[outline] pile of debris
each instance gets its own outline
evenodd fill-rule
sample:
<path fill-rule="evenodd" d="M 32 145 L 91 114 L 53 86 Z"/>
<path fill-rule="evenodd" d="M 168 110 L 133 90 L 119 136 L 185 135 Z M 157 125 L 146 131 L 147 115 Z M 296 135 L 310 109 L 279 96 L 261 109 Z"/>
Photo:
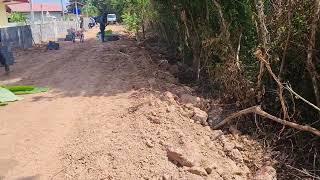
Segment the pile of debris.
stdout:
<path fill-rule="evenodd" d="M 163 179 L 201 179 L 205 177 L 207 179 L 257 179 L 272 180 L 276 179 L 276 172 L 271 163 L 272 161 L 267 152 L 265 152 L 261 145 L 247 136 L 241 135 L 241 133 L 233 127 L 232 133 L 224 132 L 220 130 L 212 130 L 208 123 L 208 115 L 206 111 L 209 105 L 209 101 L 204 99 L 187 93 L 194 91 L 187 86 L 181 87 L 177 86 L 172 92 L 178 92 L 174 94 L 168 91 L 162 92 L 151 89 L 141 89 L 132 95 L 137 104 L 128 110 L 133 118 L 139 118 L 143 115 L 150 124 L 153 130 L 160 129 L 162 133 L 155 136 L 146 141 L 146 146 L 150 148 L 159 148 L 166 153 L 168 161 L 174 164 L 179 172 L 179 176 L 173 173 L 172 175 L 168 174 L 163 176 Z M 168 136 L 172 130 L 176 135 L 176 137 Z"/>

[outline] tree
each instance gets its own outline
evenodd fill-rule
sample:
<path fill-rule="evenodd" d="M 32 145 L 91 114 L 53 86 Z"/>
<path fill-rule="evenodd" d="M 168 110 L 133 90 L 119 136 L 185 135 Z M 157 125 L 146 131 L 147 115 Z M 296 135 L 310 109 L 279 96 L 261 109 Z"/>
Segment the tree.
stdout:
<path fill-rule="evenodd" d="M 22 13 L 16 12 L 14 12 L 10 14 L 9 18 L 10 22 L 26 22 L 26 18 Z"/>
<path fill-rule="evenodd" d="M 93 5 L 93 1 L 91 0 L 87 0 L 85 6 L 84 4 L 83 10 L 87 15 L 92 17 L 97 16 L 99 15 L 99 11 L 97 7 Z"/>

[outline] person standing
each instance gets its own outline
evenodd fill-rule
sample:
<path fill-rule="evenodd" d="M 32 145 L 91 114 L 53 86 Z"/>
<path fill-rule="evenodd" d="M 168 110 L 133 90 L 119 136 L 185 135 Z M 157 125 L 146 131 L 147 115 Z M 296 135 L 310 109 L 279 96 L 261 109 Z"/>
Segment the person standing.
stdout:
<path fill-rule="evenodd" d="M 80 29 L 83 30 L 84 26 L 83 28 L 84 24 L 84 20 L 82 16 L 80 18 Z"/>
<path fill-rule="evenodd" d="M 105 42 L 105 31 L 107 19 L 107 13 L 103 13 L 103 15 L 99 17 L 100 31 L 100 35 L 102 43 L 103 42 Z"/>

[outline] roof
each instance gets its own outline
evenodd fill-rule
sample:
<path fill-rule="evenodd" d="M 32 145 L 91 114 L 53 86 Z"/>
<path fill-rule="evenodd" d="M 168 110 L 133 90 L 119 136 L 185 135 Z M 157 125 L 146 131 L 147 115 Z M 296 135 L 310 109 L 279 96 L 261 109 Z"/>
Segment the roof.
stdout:
<path fill-rule="evenodd" d="M 28 0 L 0 0 L 0 2 L 2 2 L 6 4 L 10 4 L 21 3 L 27 3 L 30 1 Z"/>
<path fill-rule="evenodd" d="M 53 12 L 62 12 L 62 8 L 60 4 L 45 4 L 33 3 L 32 6 L 33 11 L 38 12 L 44 11 Z M 30 4 L 28 3 L 21 3 L 19 4 L 13 4 L 7 5 L 9 10 L 9 11 L 14 12 L 30 12 Z"/>

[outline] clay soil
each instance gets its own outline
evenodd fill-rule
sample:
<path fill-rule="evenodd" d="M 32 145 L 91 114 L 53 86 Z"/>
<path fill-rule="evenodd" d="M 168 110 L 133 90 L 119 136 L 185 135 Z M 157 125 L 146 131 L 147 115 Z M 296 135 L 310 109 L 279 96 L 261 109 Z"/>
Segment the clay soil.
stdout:
<path fill-rule="evenodd" d="M 193 93 L 192 88 L 180 85 L 171 74 L 158 69 L 158 65 L 151 58 L 148 51 L 125 35 L 121 26 L 112 26 L 113 31 L 122 34 L 119 41 L 103 43 L 98 42 L 96 38 L 97 29 L 93 29 L 85 33 L 85 43 L 60 42 L 60 50 L 47 51 L 43 48 L 36 47 L 31 49 L 15 52 L 16 62 L 9 76 L 5 76 L 2 68 L 0 74 L 0 84 L 13 85 L 33 85 L 43 87 L 49 87 L 50 91 L 42 94 L 24 95 L 24 100 L 12 103 L 0 109 L 0 179 L 18 179 L 22 180 L 55 179 L 99 180 L 106 179 L 210 179 L 214 180 L 251 179 L 256 172 L 262 165 L 266 155 L 258 143 L 245 136 L 237 134 L 227 134 L 219 130 L 213 130 L 208 126 L 204 126 L 192 119 L 193 105 L 181 103 L 179 99 L 181 94 Z"/>

